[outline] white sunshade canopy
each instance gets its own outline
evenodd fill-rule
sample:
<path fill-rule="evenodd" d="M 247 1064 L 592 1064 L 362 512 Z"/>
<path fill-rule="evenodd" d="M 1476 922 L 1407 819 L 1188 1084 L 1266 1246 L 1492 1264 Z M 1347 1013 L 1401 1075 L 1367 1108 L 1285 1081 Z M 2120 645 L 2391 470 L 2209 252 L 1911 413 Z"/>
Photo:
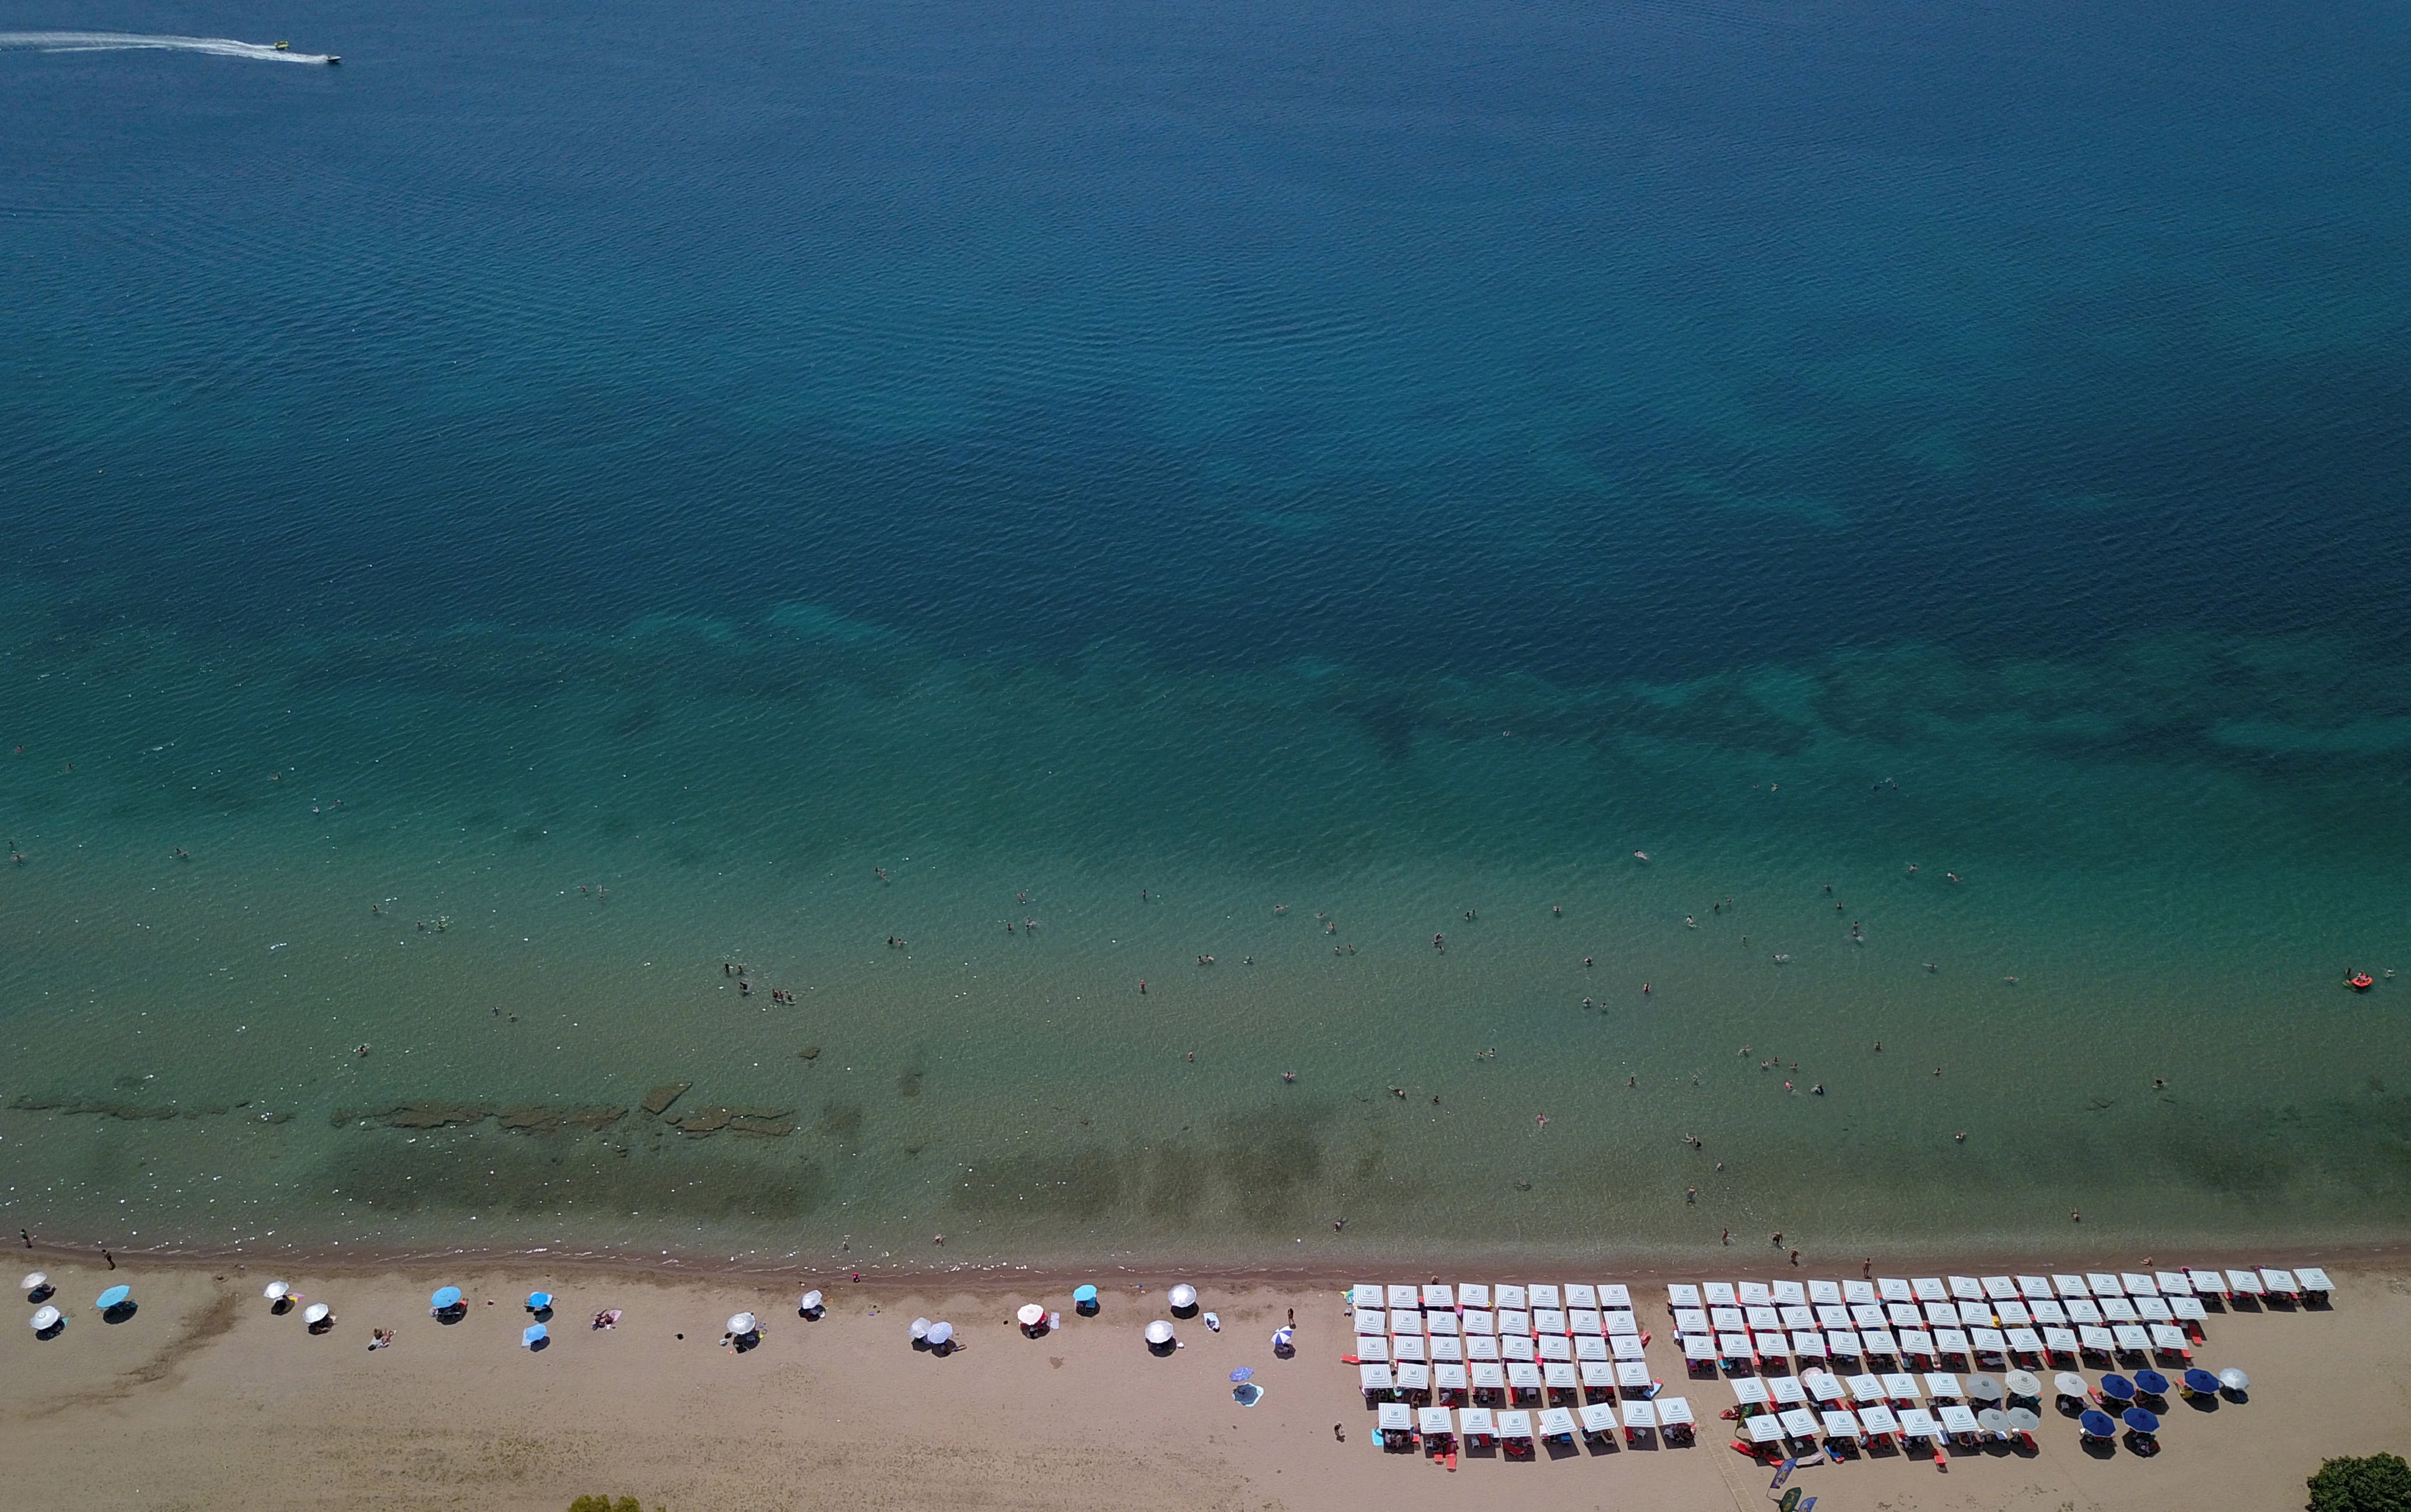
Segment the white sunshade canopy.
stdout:
<path fill-rule="evenodd" d="M 1575 1388 L 1577 1380 L 1575 1366 L 1569 1362 L 1550 1362 L 1542 1366 L 1542 1380 L 1548 1388 L 1554 1390 L 1560 1389 L 1571 1390 Z"/>
<path fill-rule="evenodd" d="M 1872 1403 L 1858 1408 L 1858 1416 L 1864 1432 L 1876 1434 L 1892 1434 L 1900 1432 L 1899 1420 L 1889 1406 L 1879 1403 Z"/>
<path fill-rule="evenodd" d="M 1853 1398 L 1863 1403 L 1879 1403 L 1887 1400 L 1887 1393 L 1880 1378 L 1873 1374 L 1861 1374 L 1850 1376 L 1846 1383 Z"/>
<path fill-rule="evenodd" d="M 1412 1310 L 1420 1307 L 1420 1289 L 1414 1285 L 1391 1285 L 1386 1287 L 1386 1305 L 1393 1310 Z M 1186 1305 L 1176 1301 L 1174 1305 Z"/>
<path fill-rule="evenodd" d="M 1961 1275 L 1953 1275 L 1946 1278 L 1951 1294 L 1955 1299 L 1980 1301 L 1986 1296 L 1980 1278 Z"/>
<path fill-rule="evenodd" d="M 1889 1278 L 1878 1278 L 1877 1285 L 1880 1299 L 1887 1302 L 1897 1301 L 1905 1302 L 1916 1301 L 1914 1288 L 1907 1279 Z"/>
<path fill-rule="evenodd" d="M 1550 1307 L 1537 1307 L 1531 1312 L 1532 1329 L 1538 1334 L 1565 1334 L 1571 1331 L 1565 1310 Z"/>
<path fill-rule="evenodd" d="M 1921 1302 L 1932 1301 L 1944 1301 L 1951 1300 L 1946 1283 L 1939 1277 L 1911 1277 L 1911 1288 L 1916 1300 Z"/>
<path fill-rule="evenodd" d="M 2054 1295 L 2049 1276 L 2021 1274 L 2016 1279 L 2021 1295 L 2028 1301 L 2052 1301 Z"/>
<path fill-rule="evenodd" d="M 1656 1408 L 1660 1425 L 1669 1427 L 1692 1426 L 1694 1422 L 1692 1412 L 1687 1398 L 1679 1396 L 1657 1398 L 1652 1403 Z"/>
<path fill-rule="evenodd" d="M 1571 1283 L 1565 1287 L 1565 1305 L 1569 1310 L 1584 1308 L 1597 1309 L 1599 1305 L 1598 1288 L 1590 1283 Z"/>
<path fill-rule="evenodd" d="M 2155 1271 L 2154 1277 L 2159 1290 L 2165 1296 L 2189 1294 L 2192 1289 L 2189 1278 L 2181 1271 Z"/>
<path fill-rule="evenodd" d="M 1395 1369 L 1396 1388 L 1402 1391 L 1427 1391 L 1431 1386 L 1431 1367 L 1423 1364 L 1408 1363 L 1399 1365 Z"/>
<path fill-rule="evenodd" d="M 1502 1366 L 1495 1362 L 1476 1361 L 1467 1367 L 1473 1387 L 1478 1389 L 1493 1390 L 1504 1388 L 1506 1383 L 1506 1376 Z"/>
<path fill-rule="evenodd" d="M 1916 1402 L 1921 1395 L 1916 1376 L 1907 1373 L 1888 1373 L 1881 1377 L 1887 1399 L 1893 1402 Z"/>
<path fill-rule="evenodd" d="M 1184 1283 L 1174 1286 L 1167 1294 L 1168 1304 L 1175 1309 L 1184 1309 L 1195 1305 L 1198 1300 L 1196 1291 L 1193 1287 Z M 1414 1304 L 1411 1296 L 1406 1305 L 1411 1308 Z"/>
<path fill-rule="evenodd" d="M 1772 1287 L 1763 1282 L 1745 1281 L 1738 1284 L 1736 1289 L 1738 1299 L 1743 1306 L 1772 1306 L 1775 1302 Z"/>
<path fill-rule="evenodd" d="M 1849 1305 L 1873 1304 L 1879 1301 L 1875 1283 L 1870 1280 L 1844 1281 L 1842 1287 L 1845 1302 Z"/>
<path fill-rule="evenodd" d="M 1387 1364 L 1391 1358 L 1387 1339 L 1378 1336 L 1360 1336 L 1356 1342 L 1356 1351 L 1361 1361 Z M 1158 1344 L 1170 1341 L 1171 1335 L 1170 1325 L 1160 1321 L 1149 1325 L 1147 1330 L 1148 1342 Z M 1160 1337 L 1157 1331 L 1159 1326 L 1162 1330 Z"/>
<path fill-rule="evenodd" d="M 1786 1433 L 1795 1437 L 1813 1438 L 1818 1435 L 1820 1426 L 1818 1417 L 1804 1406 L 1790 1408 L 1780 1414 L 1779 1419 Z"/>
<path fill-rule="evenodd" d="M 2085 1278 L 2096 1298 L 2123 1296 L 2126 1292 L 2120 1275 L 2107 1272 L 2087 1272 Z"/>
<path fill-rule="evenodd" d="M 1497 1318 L 1495 1314 L 1485 1309 L 1467 1309 L 1458 1316 L 1461 1331 L 1466 1334 L 1493 1335 L 1497 1332 Z"/>
<path fill-rule="evenodd" d="M 1855 1415 L 1847 1409 L 1827 1409 L 1821 1413 L 1821 1425 L 1825 1436 L 1856 1440 L 1860 1435 L 1860 1424 Z"/>
<path fill-rule="evenodd" d="M 1394 1355 L 1401 1361 L 1421 1361 L 1427 1358 L 1425 1339 L 1419 1334 L 1397 1334 L 1392 1340 Z"/>
<path fill-rule="evenodd" d="M 1422 1305 L 1427 1309 L 1454 1309 L 1455 1304 L 1453 1287 L 1443 1284 L 1424 1285 L 1421 1290 Z"/>
<path fill-rule="evenodd" d="M 1707 1304 L 1712 1307 L 1739 1305 L 1739 1301 L 1732 1284 L 1729 1282 L 1709 1282 L 1702 1285 L 1702 1291 Z"/>
<path fill-rule="evenodd" d="M 1451 1410 L 1443 1406 L 1425 1406 L 1416 1411 L 1416 1424 L 1418 1431 L 1425 1436 L 1448 1435 L 1454 1432 Z"/>
<path fill-rule="evenodd" d="M 2225 1273 L 2230 1292 L 2243 1295 L 2256 1296 L 2263 1294 L 2265 1287 L 2259 1276 L 2252 1271 L 2229 1270 Z"/>
<path fill-rule="evenodd" d="M 1952 1434 L 1972 1433 L 1980 1432 L 1975 1412 L 1965 1404 L 1949 1404 L 1938 1409 L 1938 1416 L 1944 1431 Z"/>
<path fill-rule="evenodd" d="M 1383 1292 L 1381 1287 L 1372 1284 L 1359 1283 L 1352 1286 L 1350 1292 L 1350 1303 L 1357 1308 L 1381 1308 L 1383 1304 Z"/>
<path fill-rule="evenodd" d="M 2090 1293 L 2090 1284 L 2084 1276 L 2057 1273 L 2053 1273 L 2053 1278 L 2054 1288 L 2062 1299 L 2089 1297 Z"/>
<path fill-rule="evenodd" d="M 1779 1306 L 1807 1305 L 1806 1287 L 1800 1281 L 1779 1280 L 1772 1284 L 1772 1290 L 1775 1302 Z"/>
<path fill-rule="evenodd" d="M 1773 1416 L 1761 1414 L 1744 1420 L 1743 1426 L 1753 1445 L 1763 1445 L 1776 1442 L 1781 1438 L 1784 1430 L 1780 1419 Z"/>
<path fill-rule="evenodd" d="M 1467 1366 L 1461 1363 L 1439 1363 L 1431 1367 L 1434 1384 L 1439 1390 L 1468 1390 L 1469 1384 Z"/>
<path fill-rule="evenodd" d="M 1901 1409 L 1898 1415 L 1902 1432 L 1909 1437 L 1933 1438 L 1939 1436 L 1940 1429 L 1933 1412 L 1921 1407 Z"/>
<path fill-rule="evenodd" d="M 1158 1319 L 1147 1324 L 1144 1331 L 1146 1340 L 1151 1345 L 1159 1345 L 1171 1342 L 1175 1332 L 1168 1321 Z M 1377 1341 L 1362 1341 L 1359 1345 L 1360 1360 L 1370 1358 L 1372 1346 Z"/>
<path fill-rule="evenodd" d="M 1708 1312 L 1701 1308 L 1678 1308 L 1673 1310 L 1676 1331 L 1686 1334 L 1704 1334 L 1714 1331 Z"/>
<path fill-rule="evenodd" d="M 1526 1288 L 1533 1309 L 1557 1309 L 1563 1306 L 1560 1289 L 1555 1284 L 1529 1284 Z"/>
<path fill-rule="evenodd" d="M 2206 1310 L 2198 1297 L 2181 1296 L 2166 1299 L 2171 1313 L 2176 1318 L 2198 1322 L 2207 1322 Z"/>
<path fill-rule="evenodd" d="M 2064 1306 L 2069 1320 L 2081 1325 L 2099 1324 L 2105 1319 L 2099 1304 L 2092 1301 L 2083 1299 L 2070 1299 Z"/>
<path fill-rule="evenodd" d="M 1743 1404 L 1754 1406 L 1765 1405 L 1769 1399 L 1766 1381 L 1759 1376 L 1736 1377 L 1728 1383 L 1733 1391 L 1737 1401 Z"/>
<path fill-rule="evenodd" d="M 1388 1315 L 1380 1309 L 1356 1309 L 1353 1316 L 1354 1331 L 1360 1336 L 1387 1334 L 1388 1327 Z"/>
<path fill-rule="evenodd" d="M 1702 1364 L 1711 1363 L 1717 1358 L 1716 1346 L 1712 1338 L 1702 1335 L 1684 1335 L 1681 1340 L 1687 1362 Z"/>
<path fill-rule="evenodd" d="M 2189 1342 L 2184 1330 L 2172 1324 L 2157 1323 L 2149 1326 L 2153 1347 L 2157 1350 L 2189 1355 Z"/>
<path fill-rule="evenodd" d="M 1808 1299 L 1812 1305 L 1822 1306 L 1843 1304 L 1843 1297 L 1840 1286 L 1832 1280 L 1811 1280 L 1806 1287 Z"/>
<path fill-rule="evenodd" d="M 1626 1403 L 1623 1415 L 1625 1426 L 1629 1430 L 1656 1428 L 1658 1424 L 1658 1415 L 1657 1403 L 1644 1401 Z"/>
<path fill-rule="evenodd" d="M 1765 1377 L 1764 1383 L 1770 1401 L 1775 1405 L 1784 1407 L 1805 1405 L 1807 1399 L 1806 1389 L 1798 1378 L 1787 1376 Z"/>
<path fill-rule="evenodd" d="M 1534 1340 L 1528 1334 L 1510 1333 L 1498 1341 L 1502 1356 L 1509 1359 L 1533 1360 L 1538 1357 Z"/>
<path fill-rule="evenodd" d="M 1548 1437 L 1565 1436 L 1570 1437 L 1579 1431 L 1571 1411 L 1562 1407 L 1542 1409 L 1538 1418 L 1538 1430 L 1542 1436 Z"/>
<path fill-rule="evenodd" d="M 1383 1403 L 1378 1408 L 1378 1426 L 1382 1432 L 1411 1431 L 1414 1423 L 1412 1411 L 1407 1404 L 1400 1403 Z"/>
<path fill-rule="evenodd" d="M 1600 1284 L 1598 1287 L 1599 1305 L 1604 1308 L 1630 1310 L 1633 1304 L 1629 1287 L 1625 1284 Z"/>
<path fill-rule="evenodd" d="M 305 1309 L 302 1316 L 305 1323 L 314 1324 L 322 1321 L 329 1316 L 330 1310 L 327 1303 L 314 1303 Z"/>
<path fill-rule="evenodd" d="M 1962 1394 L 1960 1382 L 1955 1374 L 1951 1373 L 1933 1372 L 1924 1374 L 1923 1379 L 1926 1394 L 1933 1398 L 1957 1397 Z"/>
<path fill-rule="evenodd" d="M 56 1306 L 45 1304 L 35 1311 L 29 1317 L 29 1323 L 36 1332 L 45 1332 L 61 1323 L 63 1314 Z"/>
<path fill-rule="evenodd" d="M 757 1330 L 758 1321 L 751 1312 L 741 1312 L 731 1316 L 727 1321 L 726 1331 L 741 1338 Z"/>
<path fill-rule="evenodd" d="M 1645 1363 L 1635 1361 L 1617 1361 L 1615 1367 L 1619 1388 L 1624 1389 L 1645 1390 L 1653 1384 Z"/>
<path fill-rule="evenodd" d="M 1505 1374 L 1508 1384 L 1517 1389 L 1540 1389 L 1544 1382 L 1537 1364 L 1521 1361 L 1512 1361 L 1505 1366 Z"/>
<path fill-rule="evenodd" d="M 1578 1364 L 1577 1371 L 1585 1390 L 1615 1390 L 1614 1366 L 1606 1361 L 1590 1361 Z"/>
<path fill-rule="evenodd" d="M 1608 1402 L 1586 1403 L 1576 1411 L 1576 1417 L 1585 1432 L 1596 1433 L 1612 1432 L 1617 1425 L 1614 1407 Z"/>
<path fill-rule="evenodd" d="M 2222 1273 L 2214 1269 L 2188 1268 L 2186 1273 L 2192 1290 L 2198 1295 L 2225 1295 L 2226 1287 Z"/>
<path fill-rule="evenodd" d="M 1618 1336 L 1607 1342 L 1612 1358 L 1620 1361 L 1629 1361 L 1645 1359 L 1645 1349 L 1639 1339 L 1627 1336 Z"/>
<path fill-rule="evenodd" d="M 1508 1439 L 1529 1439 L 1533 1436 L 1531 1419 L 1528 1412 L 1522 1410 L 1498 1412 L 1497 1436 Z"/>
<path fill-rule="evenodd" d="M 1520 1285 L 1502 1284 L 1495 1288 L 1495 1306 L 1501 1310 L 1514 1309 L 1519 1311 L 1527 1308 L 1528 1302 L 1526 1288 Z"/>
<path fill-rule="evenodd" d="M 2294 1272 L 2298 1283 L 2301 1289 L 2307 1292 L 2328 1293 L 2333 1289 L 2324 1270 L 2318 1267 L 2298 1267 Z"/>
<path fill-rule="evenodd" d="M 1673 1308 L 1701 1307 L 1702 1303 L 1700 1287 L 1693 1284 L 1672 1284 L 1668 1287 L 1669 1305 Z"/>
<path fill-rule="evenodd" d="M 1465 1308 L 1479 1308 L 1487 1309 L 1491 1304 L 1490 1287 L 1485 1284 L 1463 1284 L 1457 1287 L 1459 1306 Z"/>
<path fill-rule="evenodd" d="M 1478 1436 L 1496 1437 L 1495 1418 L 1491 1409 L 1483 1407 L 1468 1407 L 1460 1410 L 1458 1417 L 1459 1431 L 1468 1437 Z"/>
<path fill-rule="evenodd" d="M 2097 1304 L 2103 1318 L 2110 1323 L 2130 1323 L 2138 1320 L 2139 1316 L 2133 1303 L 2123 1297 L 2102 1299 Z"/>
<path fill-rule="evenodd" d="M 1573 1341 L 1575 1360 L 1603 1359 L 1609 1358 L 1609 1342 L 1599 1335 L 1577 1335 Z M 1686 1339 L 1687 1354 L 1689 1345 L 1705 1342 L 1696 1337 Z M 1638 1345 L 1638 1340 L 1629 1341 L 1618 1339 L 1618 1345 L 1629 1342 Z"/>
<path fill-rule="evenodd" d="M 1984 1298 L 1994 1301 L 2015 1301 L 2021 1296 L 2016 1283 L 2012 1277 L 2005 1275 L 1980 1277 Z"/>
<path fill-rule="evenodd" d="M 2160 1293 L 2156 1279 L 2153 1276 L 2138 1272 L 2123 1272 L 2120 1276 L 2123 1290 L 2129 1296 L 2134 1298 L 2155 1297 Z"/>

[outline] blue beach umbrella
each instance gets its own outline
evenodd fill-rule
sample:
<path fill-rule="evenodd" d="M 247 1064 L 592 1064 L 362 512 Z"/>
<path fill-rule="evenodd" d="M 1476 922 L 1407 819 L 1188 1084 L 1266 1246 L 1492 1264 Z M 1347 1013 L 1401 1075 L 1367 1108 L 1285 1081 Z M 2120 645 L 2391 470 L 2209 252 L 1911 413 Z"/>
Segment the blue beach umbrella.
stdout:
<path fill-rule="evenodd" d="M 96 1298 L 95 1307 L 104 1312 L 119 1307 L 130 1298 L 130 1286 L 120 1285 L 107 1289 Z"/>
<path fill-rule="evenodd" d="M 2116 1424 L 2109 1415 L 2097 1410 L 2087 1410 L 2080 1417 L 2080 1429 L 2084 1437 L 2095 1439 L 2108 1439 L 2114 1435 Z"/>
<path fill-rule="evenodd" d="M 539 1323 L 531 1325 L 522 1331 L 522 1345 L 531 1347 L 547 1339 L 548 1331 L 547 1325 Z"/>
<path fill-rule="evenodd" d="M 552 1305 L 553 1299 L 550 1293 L 539 1290 L 531 1293 L 528 1297 L 525 1304 L 528 1311 L 539 1311 L 548 1308 Z"/>
<path fill-rule="evenodd" d="M 2138 1371 L 2133 1378 L 2134 1386 L 2139 1393 L 2157 1397 L 2166 1395 L 2170 1388 L 2170 1382 L 2165 1375 L 2155 1370 L 2144 1369 Z"/>
<path fill-rule="evenodd" d="M 464 1298 L 461 1289 L 456 1287 L 444 1287 L 431 1295 L 431 1304 L 436 1311 L 443 1311 L 460 1305 Z"/>
<path fill-rule="evenodd" d="M 2156 1433 L 2160 1419 L 2144 1408 L 2128 1408 L 2122 1416 L 2122 1421 L 2132 1431 L 2140 1435 L 2149 1436 Z"/>
<path fill-rule="evenodd" d="M 1074 1288 L 1073 1296 L 1075 1304 L 1094 1304 L 1098 1300 L 1098 1288 L 1092 1285 L 1083 1285 Z"/>
<path fill-rule="evenodd" d="M 2191 1392 L 2204 1394 L 2215 1394 L 2221 1386 L 2217 1376 L 2199 1367 L 2185 1370 L 2182 1378 L 2185 1388 Z"/>
<path fill-rule="evenodd" d="M 1253 1374 L 1251 1367 L 1242 1367 L 1233 1370 L 1229 1378 L 1235 1383 L 1243 1383 L 1249 1380 Z"/>
<path fill-rule="evenodd" d="M 2135 1385 L 2126 1376 L 2115 1374 L 2106 1374 L 2099 1380 L 2099 1389 L 2103 1397 L 2115 1402 L 2131 1402 L 2135 1395 Z"/>

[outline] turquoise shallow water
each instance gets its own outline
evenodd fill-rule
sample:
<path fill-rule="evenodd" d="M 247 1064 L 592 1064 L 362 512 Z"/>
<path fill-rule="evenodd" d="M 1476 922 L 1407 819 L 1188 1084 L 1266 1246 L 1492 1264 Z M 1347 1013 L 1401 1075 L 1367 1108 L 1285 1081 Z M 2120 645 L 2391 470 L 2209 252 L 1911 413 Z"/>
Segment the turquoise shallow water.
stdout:
<path fill-rule="evenodd" d="M 2350 7 L 2308 26 L 2209 7 L 2179 29 L 2140 10 L 1822 8 L 1239 9 L 1223 19 L 1079 7 L 496 10 L 460 4 L 345 21 L 338 70 L 189 51 L 0 49 L 0 823 L 22 861 L 0 872 L 0 1201 L 38 1235 L 123 1246 L 514 1244 L 881 1263 L 1166 1255 L 1230 1260 L 1790 1243 L 1843 1250 L 2087 1238 L 2399 1237 L 2411 1204 L 2411 1045 L 2399 1022 L 2411 735 L 2403 27 Z M 144 34 L 248 36 L 235 12 L 151 6 L 105 22 Z"/>

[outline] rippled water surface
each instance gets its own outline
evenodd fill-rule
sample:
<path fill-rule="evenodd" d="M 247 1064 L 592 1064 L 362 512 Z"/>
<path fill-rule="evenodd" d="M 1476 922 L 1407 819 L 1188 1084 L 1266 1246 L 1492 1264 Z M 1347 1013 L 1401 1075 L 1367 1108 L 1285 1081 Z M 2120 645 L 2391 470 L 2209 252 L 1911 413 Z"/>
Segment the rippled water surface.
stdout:
<path fill-rule="evenodd" d="M 2411 1039 L 2400 1023 L 2411 824 L 2411 35 L 2394 7 L 2080 7 L 851 5 L 425 6 L 309 21 L 292 46 L 342 65 L 278 66 L 254 17 L 209 5 L 12 12 L 0 56 L 0 799 L 1 1201 L 37 1233 L 123 1245 L 505 1243 L 877 1261 L 1144 1254 L 1258 1261 L 1400 1251 L 1679 1249 L 1781 1229 L 1812 1252 L 2063 1236 L 2391 1235 L 2411 1216 Z M 60 40 L 98 31 L 210 44 L 134 48 Z"/>

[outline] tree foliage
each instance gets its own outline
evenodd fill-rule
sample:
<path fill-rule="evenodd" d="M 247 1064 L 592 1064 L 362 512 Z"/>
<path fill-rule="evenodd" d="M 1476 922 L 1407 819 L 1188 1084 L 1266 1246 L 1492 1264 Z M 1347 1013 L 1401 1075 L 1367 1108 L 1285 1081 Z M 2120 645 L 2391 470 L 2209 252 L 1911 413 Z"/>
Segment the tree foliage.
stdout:
<path fill-rule="evenodd" d="M 2370 1456 L 2328 1459 L 2307 1483 L 2310 1492 L 2308 1512 L 2411 1512 L 2411 1463 L 2389 1452 Z"/>
<path fill-rule="evenodd" d="M 637 1498 L 625 1495 L 617 1499 L 599 1495 L 584 1495 L 577 1498 L 569 1505 L 568 1512 L 644 1512 Z"/>

